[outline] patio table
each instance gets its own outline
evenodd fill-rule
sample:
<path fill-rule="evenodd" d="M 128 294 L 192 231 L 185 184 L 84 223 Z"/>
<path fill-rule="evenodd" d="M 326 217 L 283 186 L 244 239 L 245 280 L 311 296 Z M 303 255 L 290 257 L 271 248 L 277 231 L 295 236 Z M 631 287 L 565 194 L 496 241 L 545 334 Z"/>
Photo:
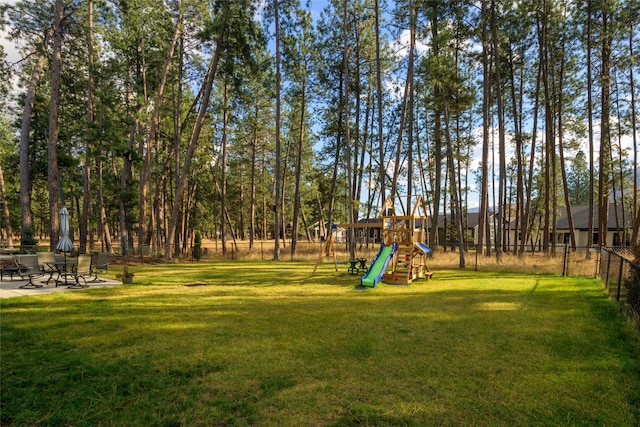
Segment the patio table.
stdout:
<path fill-rule="evenodd" d="M 82 288 L 86 287 L 77 283 L 69 285 L 68 281 L 68 277 L 70 274 L 73 278 L 73 268 L 76 264 L 76 260 L 69 260 L 67 261 L 63 261 L 49 262 L 45 263 L 51 268 L 54 268 L 58 274 L 58 275 L 55 281 L 56 283 L 56 287 L 63 282 L 60 278 L 62 275 L 64 278 L 64 285 L 70 288 Z"/>

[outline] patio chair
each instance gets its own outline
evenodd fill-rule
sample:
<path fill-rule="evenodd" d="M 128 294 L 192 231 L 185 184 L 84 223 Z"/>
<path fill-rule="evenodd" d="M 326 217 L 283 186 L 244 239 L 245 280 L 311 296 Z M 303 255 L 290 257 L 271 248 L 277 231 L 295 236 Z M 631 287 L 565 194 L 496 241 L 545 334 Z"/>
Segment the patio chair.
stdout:
<path fill-rule="evenodd" d="M 17 262 L 18 271 L 18 275 L 23 279 L 28 278 L 28 283 L 19 288 L 25 288 L 30 287 L 39 288 L 43 285 L 34 283 L 33 278 L 45 276 L 38 262 L 38 258 L 35 254 L 33 255 L 22 255 Z"/>
<path fill-rule="evenodd" d="M 3 281 L 5 275 L 9 275 L 10 279 L 13 280 L 13 276 L 18 275 L 19 269 L 15 257 L 11 256 L 10 258 L 5 258 L 0 261 L 0 281 Z"/>
<path fill-rule="evenodd" d="M 99 278 L 98 275 L 99 274 L 108 272 L 109 256 L 109 252 L 99 252 L 94 258 L 91 267 L 91 275 L 96 276 L 89 282 L 104 282 L 105 280 Z"/>
<path fill-rule="evenodd" d="M 68 287 L 71 288 L 83 288 L 88 286 L 86 278 L 92 276 L 91 265 L 91 255 L 88 254 L 78 255 L 78 259 L 72 274 L 75 280 L 76 284 Z M 84 284 L 79 283 L 81 278 Z"/>
<path fill-rule="evenodd" d="M 56 268 L 54 264 L 57 260 L 54 252 L 38 252 L 37 254 L 38 262 L 40 266 L 43 273 L 50 275 L 46 281 L 47 284 L 54 279 L 52 277 L 54 273 L 58 273 L 58 269 Z"/>

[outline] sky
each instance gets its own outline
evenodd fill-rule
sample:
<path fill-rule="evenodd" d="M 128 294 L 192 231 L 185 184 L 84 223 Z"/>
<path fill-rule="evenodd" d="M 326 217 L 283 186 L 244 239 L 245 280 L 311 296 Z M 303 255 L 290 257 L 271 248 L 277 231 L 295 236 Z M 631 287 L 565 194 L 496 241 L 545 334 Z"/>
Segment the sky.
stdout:
<path fill-rule="evenodd" d="M 6 38 L 7 34 L 5 30 L 0 30 L 0 41 L 5 51 L 8 55 L 8 59 L 10 63 L 16 62 L 20 59 L 20 55 L 18 51 L 15 47 L 13 43 Z M 0 5 L 13 5 L 17 3 L 17 0 L 0 0 Z"/>

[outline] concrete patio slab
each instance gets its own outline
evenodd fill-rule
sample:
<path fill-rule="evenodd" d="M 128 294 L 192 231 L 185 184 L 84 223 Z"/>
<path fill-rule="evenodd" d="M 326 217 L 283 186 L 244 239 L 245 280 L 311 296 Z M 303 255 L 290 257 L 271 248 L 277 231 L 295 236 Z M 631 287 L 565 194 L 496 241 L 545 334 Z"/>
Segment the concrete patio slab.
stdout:
<path fill-rule="evenodd" d="M 115 286 L 122 285 L 122 282 L 114 280 L 106 279 L 102 282 L 89 283 L 89 286 L 85 288 L 70 288 L 64 285 L 55 286 L 55 284 L 46 284 L 46 282 L 34 280 L 34 282 L 43 286 L 39 288 L 19 288 L 29 282 L 25 280 L 5 280 L 0 282 L 0 299 L 22 296 L 35 295 L 39 295 L 56 292 L 63 292 L 80 291 L 95 288 L 109 286 Z"/>

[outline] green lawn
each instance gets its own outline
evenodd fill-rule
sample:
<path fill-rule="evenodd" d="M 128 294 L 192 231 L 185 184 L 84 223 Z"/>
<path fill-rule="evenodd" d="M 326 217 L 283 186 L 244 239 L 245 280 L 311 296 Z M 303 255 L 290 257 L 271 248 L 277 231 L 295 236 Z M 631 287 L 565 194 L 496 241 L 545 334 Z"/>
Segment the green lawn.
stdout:
<path fill-rule="evenodd" d="M 323 264 L 312 278 L 313 263 L 220 262 L 136 267 L 135 285 L 1 300 L 1 425 L 144 426 L 337 426 L 516 425 L 635 426 L 640 424 L 640 346 L 637 335 L 595 280 L 538 275 L 483 273 L 456 270 L 436 271 L 433 280 L 405 286 L 382 285 L 366 291 L 355 289 L 359 277 L 346 275 L 346 265 L 336 274 L 332 264 Z"/>

